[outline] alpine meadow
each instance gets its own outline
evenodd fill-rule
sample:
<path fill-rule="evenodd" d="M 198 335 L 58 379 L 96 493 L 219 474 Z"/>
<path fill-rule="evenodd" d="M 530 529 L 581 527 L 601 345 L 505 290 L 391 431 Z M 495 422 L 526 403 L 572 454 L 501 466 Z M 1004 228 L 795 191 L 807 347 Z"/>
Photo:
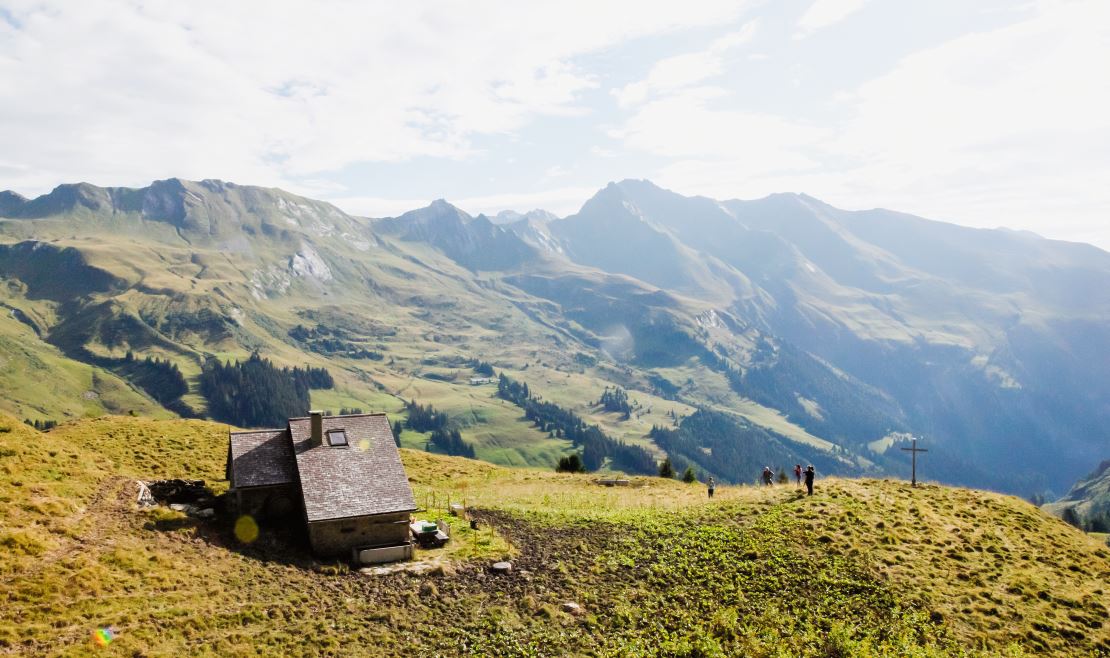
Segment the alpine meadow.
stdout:
<path fill-rule="evenodd" d="M 1110 166 L 1110 79 L 1092 63 L 1110 61 L 1110 12 L 1097 0 L 896 3 L 891 0 L 665 3 L 258 3 L 0 0 L 0 289 L 0 655 L 52 656 L 959 657 L 1110 657 Z"/>

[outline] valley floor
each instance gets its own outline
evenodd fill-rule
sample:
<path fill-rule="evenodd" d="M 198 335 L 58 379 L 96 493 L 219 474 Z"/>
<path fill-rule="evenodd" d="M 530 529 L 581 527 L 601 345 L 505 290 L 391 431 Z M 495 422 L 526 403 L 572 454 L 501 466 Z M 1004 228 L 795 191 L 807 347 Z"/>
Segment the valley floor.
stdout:
<path fill-rule="evenodd" d="M 142 511 L 135 504 L 135 478 L 200 477 L 221 488 L 227 427 L 198 421 L 155 421 L 137 418 L 107 418 L 69 423 L 43 435 L 6 416 L 0 419 L 0 655 L 174 655 L 809 656 L 1110 655 L 1110 549 L 1017 498 L 961 489 L 875 480 L 819 480 L 816 495 L 808 498 L 792 486 L 721 488 L 710 502 L 703 487 L 645 477 L 629 488 L 601 488 L 588 477 L 503 467 L 407 450 L 402 454 L 419 503 L 441 509 L 449 501 L 465 501 L 479 521 L 479 531 L 459 523 L 449 548 L 431 555 L 436 566 L 425 574 L 371 575 L 312 560 L 295 535 L 265 526 L 259 541 L 242 545 L 224 520 L 201 521 L 164 508 Z M 505 556 L 514 562 L 512 574 L 494 576 L 488 565 Z"/>

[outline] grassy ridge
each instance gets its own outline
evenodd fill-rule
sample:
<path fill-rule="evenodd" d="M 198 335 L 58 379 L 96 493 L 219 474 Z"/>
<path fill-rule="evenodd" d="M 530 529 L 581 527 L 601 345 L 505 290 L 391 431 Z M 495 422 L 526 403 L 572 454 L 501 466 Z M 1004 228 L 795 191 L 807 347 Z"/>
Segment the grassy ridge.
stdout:
<path fill-rule="evenodd" d="M 598 488 L 589 477 L 501 467 L 407 450 L 402 455 L 420 505 L 464 500 L 484 523 L 476 534 L 458 527 L 451 551 L 420 555 L 436 562 L 429 576 L 369 576 L 314 562 L 282 528 L 264 528 L 260 541 L 244 546 L 219 522 L 200 522 L 163 508 L 143 512 L 135 508 L 133 477 L 187 476 L 216 481 L 222 476 L 227 427 L 211 423 L 117 418 L 73 422 L 45 435 L 0 416 L 0 653 L 91 655 L 557 655 L 788 656 L 1097 655 L 1110 652 L 1110 554 L 1104 546 L 1018 499 L 975 491 L 872 480 L 820 480 L 815 498 L 802 497 L 793 487 L 726 487 L 710 502 L 701 486 L 648 478 L 631 488 Z M 488 562 L 506 553 L 514 562 L 514 573 L 506 578 L 488 573 Z M 107 648 L 94 645 L 91 633 L 110 626 L 117 637 Z M 563 612 L 564 601 L 580 603 L 583 615 Z"/>

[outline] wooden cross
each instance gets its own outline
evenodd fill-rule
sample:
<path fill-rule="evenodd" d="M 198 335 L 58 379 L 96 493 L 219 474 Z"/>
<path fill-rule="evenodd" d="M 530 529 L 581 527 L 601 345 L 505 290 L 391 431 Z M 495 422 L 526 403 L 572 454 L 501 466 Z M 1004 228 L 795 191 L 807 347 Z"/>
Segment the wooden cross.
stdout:
<path fill-rule="evenodd" d="M 927 452 L 927 449 L 919 448 L 916 447 L 917 438 L 912 438 L 912 446 L 909 448 L 902 447 L 901 450 L 911 452 L 912 456 L 911 486 L 916 486 L 916 455 L 920 452 Z"/>

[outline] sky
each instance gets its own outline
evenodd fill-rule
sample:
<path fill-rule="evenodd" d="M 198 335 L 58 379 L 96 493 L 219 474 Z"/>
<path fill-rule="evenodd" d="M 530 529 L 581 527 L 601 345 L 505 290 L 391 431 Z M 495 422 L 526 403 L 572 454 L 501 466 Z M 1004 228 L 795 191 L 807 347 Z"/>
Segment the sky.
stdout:
<path fill-rule="evenodd" d="M 541 208 L 566 216 L 612 179 L 645 178 L 682 194 L 753 199 L 777 192 L 804 192 L 847 210 L 883 207 L 972 226 L 1003 226 L 1110 248 L 1110 3 L 1106 0 L 783 0 L 444 2 L 82 0 L 78 2 L 0 0 L 0 187 L 34 197 L 65 181 L 137 187 L 162 178 L 215 179 L 278 187 L 331 202 L 354 215 L 391 216 L 443 197 L 472 213 Z"/>

